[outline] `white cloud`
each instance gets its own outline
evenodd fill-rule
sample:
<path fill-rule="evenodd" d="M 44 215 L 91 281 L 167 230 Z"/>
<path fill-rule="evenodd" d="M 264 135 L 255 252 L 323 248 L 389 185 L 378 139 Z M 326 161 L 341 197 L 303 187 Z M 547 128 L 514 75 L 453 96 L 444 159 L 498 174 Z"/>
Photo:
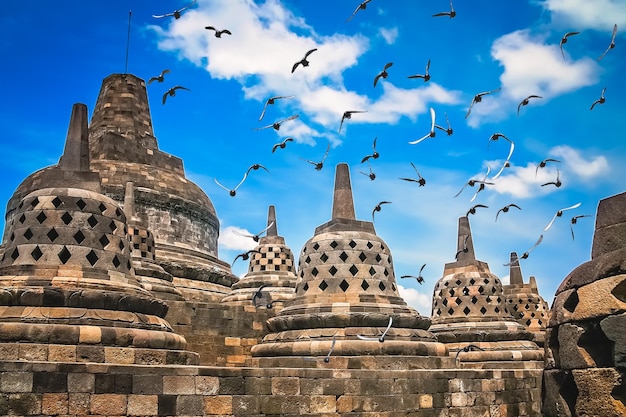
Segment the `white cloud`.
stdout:
<path fill-rule="evenodd" d="M 246 235 L 253 235 L 248 230 L 234 226 L 228 226 L 221 230 L 218 240 L 218 243 L 221 248 L 228 250 L 234 250 L 247 251 L 255 248 L 257 244 L 252 238 L 236 234 L 235 232 Z"/>
<path fill-rule="evenodd" d="M 381 37 L 385 40 L 385 42 L 389 45 L 393 44 L 397 38 L 399 33 L 397 28 L 396 27 L 389 29 L 385 28 L 381 28 L 379 33 Z"/>
<path fill-rule="evenodd" d="M 621 26 L 626 25 L 626 3 L 622 0 L 596 0 L 592 1 L 584 0 L 545 0 L 542 4 L 544 8 L 552 13 L 552 20 L 564 26 L 571 27 L 580 30 L 588 29 L 605 30 L 610 34 L 614 24 Z"/>
<path fill-rule="evenodd" d="M 407 288 L 401 285 L 397 285 L 400 296 L 403 298 L 408 305 L 416 309 L 422 316 L 429 317 L 431 316 L 432 302 L 432 297 L 420 292 L 413 288 Z"/>
<path fill-rule="evenodd" d="M 569 170 L 582 179 L 590 179 L 602 176 L 609 172 L 609 167 L 607 159 L 603 156 L 592 157 L 587 160 L 582 157 L 581 152 L 566 145 L 553 147 L 549 152 L 549 154 L 563 160 L 568 170 Z"/>

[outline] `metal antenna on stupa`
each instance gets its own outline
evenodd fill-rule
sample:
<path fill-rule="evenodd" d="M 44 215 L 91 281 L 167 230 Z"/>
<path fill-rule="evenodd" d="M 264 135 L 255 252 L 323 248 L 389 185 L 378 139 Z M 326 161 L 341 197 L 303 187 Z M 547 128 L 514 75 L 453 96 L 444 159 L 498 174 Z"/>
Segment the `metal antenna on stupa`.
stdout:
<path fill-rule="evenodd" d="M 129 10 L 128 26 L 127 39 L 126 49 L 125 66 L 124 74 L 127 74 L 128 60 L 129 48 L 130 36 L 131 20 L 132 14 L 132 10 Z"/>

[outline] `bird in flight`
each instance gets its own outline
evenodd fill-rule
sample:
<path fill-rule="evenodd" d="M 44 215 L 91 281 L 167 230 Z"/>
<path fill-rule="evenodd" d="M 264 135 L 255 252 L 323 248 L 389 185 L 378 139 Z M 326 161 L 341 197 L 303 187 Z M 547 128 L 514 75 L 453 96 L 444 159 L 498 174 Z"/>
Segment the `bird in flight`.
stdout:
<path fill-rule="evenodd" d="M 148 82 L 148 85 L 155 81 L 162 83 L 164 80 L 165 73 L 166 74 L 170 72 L 170 70 L 169 69 L 165 69 L 157 76 L 151 77 Z"/>
<path fill-rule="evenodd" d="M 490 168 L 488 166 L 487 171 L 487 173 L 483 179 L 483 180 L 470 179 L 454 197 L 455 198 L 459 196 L 462 192 L 466 186 L 475 187 L 473 186 L 477 183 L 479 184 L 479 188 L 476 194 L 483 189 L 484 189 L 485 185 L 494 185 L 494 183 L 490 182 L 486 182 L 486 178 L 490 172 Z M 472 200 L 470 201 L 473 201 L 473 197 Z"/>
<path fill-rule="evenodd" d="M 291 73 L 295 73 L 294 72 L 298 66 L 298 65 L 302 65 L 303 67 L 307 67 L 309 66 L 309 62 L 307 59 L 310 54 L 317 50 L 317 48 L 310 49 L 312 50 L 307 51 L 303 59 L 299 61 L 298 61 L 293 65 Z"/>
<path fill-rule="evenodd" d="M 560 172 L 557 168 L 557 177 L 555 181 L 551 181 L 543 184 L 540 185 L 542 186 L 553 185 L 557 188 L 561 187 L 562 183 L 560 180 Z"/>
<path fill-rule="evenodd" d="M 260 251 L 256 250 L 251 250 L 244 253 L 242 253 L 236 256 L 231 266 L 238 260 L 236 259 L 242 258 L 243 261 L 248 260 L 253 253 L 261 253 Z"/>
<path fill-rule="evenodd" d="M 256 300 L 258 298 L 262 298 L 263 294 L 262 292 L 263 288 L 267 287 L 268 286 L 267 284 L 263 284 L 257 289 L 253 295 L 252 300 L 253 304 L 255 308 L 258 307 Z"/>
<path fill-rule="evenodd" d="M 181 17 L 181 13 L 185 10 L 196 4 L 197 0 L 194 0 L 189 4 L 180 9 L 176 10 L 173 12 L 161 15 L 152 15 L 153 19 L 154 18 L 175 17 L 173 18 L 178 19 Z"/>
<path fill-rule="evenodd" d="M 222 34 L 226 34 L 231 35 L 233 34 L 228 30 L 227 29 L 221 30 L 219 30 L 212 26 L 206 26 L 205 29 L 207 30 L 211 30 L 215 31 L 215 37 L 217 38 L 221 38 Z"/>
<path fill-rule="evenodd" d="M 519 117 L 520 108 L 529 104 L 530 99 L 535 98 L 543 98 L 542 96 L 534 95 L 530 95 L 524 99 L 518 104 L 517 111 L 517 116 Z"/>
<path fill-rule="evenodd" d="M 510 266 L 514 264 L 519 264 L 519 259 L 523 259 L 527 259 L 529 256 L 530 252 L 536 248 L 542 241 L 544 236 L 545 235 L 541 234 L 538 239 L 533 246 L 521 255 L 520 258 L 518 259 L 513 263 L 509 262 L 510 263 L 503 264 L 503 266 Z"/>
<path fill-rule="evenodd" d="M 296 114 L 280 120 L 268 125 L 261 127 L 253 129 L 256 130 L 262 130 L 270 127 L 277 131 L 279 130 L 282 124 L 288 121 L 297 119 L 300 115 Z"/>
<path fill-rule="evenodd" d="M 429 133 L 424 136 L 421 138 L 414 141 L 409 142 L 409 144 L 416 144 L 430 137 L 434 137 L 436 136 L 435 127 L 435 122 L 436 114 L 435 116 L 435 111 L 431 106 L 430 110 L 431 120 L 431 127 Z"/>
<path fill-rule="evenodd" d="M 369 177 L 371 181 L 374 181 L 376 177 L 376 175 L 373 171 L 370 165 L 369 167 L 369 173 L 364 172 L 359 170 L 358 172 L 364 175 Z"/>
<path fill-rule="evenodd" d="M 376 205 L 372 211 L 372 220 L 374 223 L 374 214 L 381 211 L 383 203 L 384 204 L 389 204 L 392 202 L 386 201 L 381 201 Z"/>
<path fill-rule="evenodd" d="M 214 182 L 219 186 L 225 190 L 229 192 L 230 197 L 234 197 L 236 196 L 236 192 L 246 179 L 248 174 L 245 172 L 243 177 L 241 181 L 239 183 L 234 189 L 230 189 L 221 184 L 216 178 L 214 178 Z"/>
<path fill-rule="evenodd" d="M 500 212 L 507 213 L 511 207 L 514 207 L 520 210 L 522 209 L 517 205 L 515 204 L 509 204 L 498 210 L 495 220 L 496 222 L 498 218 L 498 216 Z"/>
<path fill-rule="evenodd" d="M 429 81 L 431 77 L 429 73 L 429 69 L 431 61 L 429 59 L 426 66 L 425 73 L 426 74 L 416 74 L 408 76 L 407 78 L 413 79 L 418 78 L 422 78 L 424 81 L 425 82 Z"/>
<path fill-rule="evenodd" d="M 363 163 L 367 161 L 371 158 L 373 159 L 377 159 L 379 157 L 379 153 L 376 150 L 376 146 L 377 138 L 376 136 L 373 142 L 373 153 L 370 155 L 365 156 L 361 161 L 361 163 Z"/>
<path fill-rule="evenodd" d="M 573 36 L 579 34 L 580 32 L 575 31 L 573 32 L 568 32 L 562 36 L 560 43 L 560 48 L 563 58 L 565 59 L 563 48 L 563 44 L 567 43 L 568 39 L 569 36 Z"/>
<path fill-rule="evenodd" d="M 590 110 L 594 110 L 593 109 L 596 104 L 604 104 L 606 100 L 604 95 L 606 90 L 606 87 L 604 87 L 601 92 L 601 94 L 600 98 L 593 102 L 593 103 L 590 108 Z"/>
<path fill-rule="evenodd" d="M 348 21 L 350 21 L 356 14 L 359 10 L 364 10 L 367 8 L 367 4 L 372 0 L 364 0 L 359 4 L 352 14 L 347 20 Z"/>
<path fill-rule="evenodd" d="M 255 171 L 259 169 L 263 169 L 267 172 L 269 173 L 269 171 L 267 168 L 260 164 L 254 164 L 250 166 L 247 171 L 246 174 L 247 175 L 253 170 Z"/>
<path fill-rule="evenodd" d="M 463 248 L 456 252 L 455 257 L 455 258 L 458 262 L 458 256 L 462 253 L 467 253 L 469 250 L 467 243 L 470 237 L 469 233 L 468 235 L 465 235 L 465 237 L 463 241 Z"/>
<path fill-rule="evenodd" d="M 577 223 L 578 219 L 586 217 L 593 217 L 590 215 L 578 215 L 573 217 L 572 217 L 570 221 L 570 226 L 572 238 L 574 241 L 574 234 L 573 225 Z"/>
<path fill-rule="evenodd" d="M 332 353 L 336 343 L 336 337 L 334 336 L 332 340 L 331 345 L 329 351 L 325 357 L 323 361 L 326 363 L 327 363 L 330 361 L 330 357 Z"/>
<path fill-rule="evenodd" d="M 450 1 L 450 11 L 448 12 L 442 12 L 431 15 L 434 17 L 445 16 L 449 16 L 449 18 L 453 19 L 456 15 L 456 13 L 453 6 L 452 1 Z"/>
<path fill-rule="evenodd" d="M 607 52 L 615 47 L 615 41 L 617 30 L 617 24 L 615 24 L 613 28 L 612 36 L 610 45 L 607 48 L 598 59 L 598 61 L 602 60 L 604 56 L 605 56 Z"/>
<path fill-rule="evenodd" d="M 445 120 L 446 118 L 447 128 L 443 128 L 443 127 L 439 125 L 435 125 L 435 128 L 439 129 L 447 133 L 448 137 L 449 136 L 453 134 L 453 129 L 452 129 L 448 118 L 447 113 L 444 112 Z"/>
<path fill-rule="evenodd" d="M 427 264 L 423 264 L 419 270 L 418 276 L 408 275 L 404 275 L 399 278 L 405 279 L 403 278 L 415 278 L 419 284 L 423 284 L 424 283 L 424 279 L 422 276 L 422 272 L 426 265 Z"/>
<path fill-rule="evenodd" d="M 261 114 L 259 118 L 260 122 L 263 118 L 265 113 L 268 105 L 272 105 L 276 103 L 274 102 L 279 99 L 289 99 L 295 97 L 292 95 L 290 96 L 274 96 L 267 99 L 265 103 Z"/>
<path fill-rule="evenodd" d="M 339 129 L 339 133 L 341 132 L 342 126 L 344 122 L 344 120 L 348 119 L 352 119 L 351 118 L 354 113 L 364 113 L 368 111 L 356 111 L 352 110 L 350 111 L 346 111 L 343 113 Z"/>
<path fill-rule="evenodd" d="M 471 112 L 473 105 L 482 101 L 483 96 L 491 94 L 498 92 L 502 88 L 497 88 L 497 89 L 489 91 L 479 93 L 475 95 L 471 103 L 467 113 L 465 116 L 466 120 L 468 118 Z"/>
<path fill-rule="evenodd" d="M 470 344 L 459 350 L 458 350 L 456 354 L 455 359 L 458 360 L 459 355 L 461 352 L 480 351 L 484 351 L 484 349 L 477 346 L 473 344 Z"/>
<path fill-rule="evenodd" d="M 472 207 L 467 211 L 466 216 L 467 217 L 471 214 L 475 214 L 477 209 L 480 208 L 488 208 L 488 206 L 481 204 L 477 204 Z"/>
<path fill-rule="evenodd" d="M 162 104 L 165 104 L 166 100 L 168 96 L 173 97 L 176 95 L 176 90 L 183 89 L 181 90 L 191 91 L 190 89 L 183 87 L 178 85 L 178 86 L 173 87 L 171 88 L 165 93 L 164 94 L 162 98 Z"/>
<path fill-rule="evenodd" d="M 415 182 L 419 184 L 419 187 L 421 187 L 425 185 L 426 184 L 426 180 L 422 177 L 417 169 L 413 163 L 411 161 L 411 164 L 416 172 L 418 176 L 418 179 L 408 178 L 401 178 L 399 179 L 404 180 L 410 182 Z"/>
<path fill-rule="evenodd" d="M 582 204 L 580 202 L 569 207 L 564 208 L 557 211 L 550 222 L 547 224 L 543 231 L 545 232 L 549 230 L 553 224 L 556 219 L 557 218 L 562 216 L 564 211 L 565 211 L 577 208 Z"/>
<path fill-rule="evenodd" d="M 257 234 L 253 235 L 239 232 L 236 230 L 232 230 L 234 234 L 239 236 L 252 238 L 255 242 L 259 242 L 260 239 L 260 235 L 267 231 L 269 229 L 275 224 L 272 221 L 269 225 L 259 232 Z"/>
<path fill-rule="evenodd" d="M 288 137 L 283 140 L 283 141 L 273 145 L 272 149 L 272 153 L 274 153 L 278 148 L 283 149 L 285 148 L 287 143 L 290 142 L 294 141 L 294 139 L 290 137 Z"/>
<path fill-rule="evenodd" d="M 379 73 L 376 76 L 374 80 L 374 87 L 376 87 L 378 81 L 381 77 L 385 79 L 388 77 L 388 73 L 387 71 L 393 64 L 393 62 L 390 62 L 385 65 L 383 70 Z"/>
<path fill-rule="evenodd" d="M 322 169 L 326 158 L 327 158 L 330 148 L 330 142 L 327 147 L 326 151 L 321 161 L 317 162 L 310 160 L 304 160 L 307 162 L 315 166 L 315 169 L 319 171 Z"/>
<path fill-rule="evenodd" d="M 559 163 L 562 161 L 551 158 L 546 158 L 539 163 L 536 169 L 536 172 L 535 177 L 537 177 L 537 175 L 538 169 L 543 168 L 545 167 L 548 162 L 552 162 Z"/>
<path fill-rule="evenodd" d="M 386 328 L 383 332 L 381 336 L 377 338 L 375 337 L 368 337 L 357 334 L 357 337 L 362 340 L 373 341 L 385 342 L 384 341 L 386 336 L 393 323 L 393 319 L 390 315 L 388 324 Z"/>

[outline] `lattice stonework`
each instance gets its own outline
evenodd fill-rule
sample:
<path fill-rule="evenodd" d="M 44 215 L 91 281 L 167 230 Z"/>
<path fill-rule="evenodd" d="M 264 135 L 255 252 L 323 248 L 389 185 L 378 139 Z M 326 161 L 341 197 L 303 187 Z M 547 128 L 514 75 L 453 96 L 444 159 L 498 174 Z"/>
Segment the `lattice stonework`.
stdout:
<path fill-rule="evenodd" d="M 549 319 L 549 313 L 547 305 L 543 299 L 537 295 L 518 294 L 508 295 L 506 300 L 508 308 L 516 320 L 531 330 L 545 329 Z"/>
<path fill-rule="evenodd" d="M 258 247 L 257 249 L 261 253 L 253 253 L 250 259 L 248 273 L 267 271 L 274 272 L 286 272 L 293 273 L 294 265 L 294 260 L 293 255 L 290 249 L 284 245 L 272 245 L 266 244 Z"/>
<path fill-rule="evenodd" d="M 128 238 L 132 246 L 132 256 L 151 260 L 155 260 L 155 244 L 153 235 L 149 230 L 133 225 L 128 226 Z"/>

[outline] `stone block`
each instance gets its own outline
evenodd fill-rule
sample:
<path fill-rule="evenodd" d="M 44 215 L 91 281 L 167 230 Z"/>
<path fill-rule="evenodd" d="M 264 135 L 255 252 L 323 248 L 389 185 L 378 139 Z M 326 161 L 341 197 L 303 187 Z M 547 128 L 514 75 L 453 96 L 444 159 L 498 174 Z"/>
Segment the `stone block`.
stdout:
<path fill-rule="evenodd" d="M 336 413 L 336 397 L 327 395 L 314 395 L 310 397 L 310 413 L 314 414 L 317 413 Z"/>
<path fill-rule="evenodd" d="M 613 366 L 620 368 L 626 368 L 626 314 L 621 314 L 619 315 L 610 316 L 599 322 L 602 330 L 608 339 L 614 342 L 613 353 Z"/>
<path fill-rule="evenodd" d="M 272 377 L 271 380 L 272 391 L 272 395 L 299 395 L 300 391 L 299 378 L 297 377 Z"/>
<path fill-rule="evenodd" d="M 159 394 L 163 394 L 163 377 L 160 375 L 133 375 L 132 380 L 132 394 L 153 394 L 157 395 Z"/>
<path fill-rule="evenodd" d="M 42 395 L 27 393 L 8 394 L 8 408 L 11 412 L 12 415 L 36 415 L 41 414 L 42 404 Z"/>
<path fill-rule="evenodd" d="M 559 351 L 560 365 L 562 369 L 566 369 L 587 368 L 597 366 L 589 353 L 583 348 L 579 346 L 581 336 L 585 333 L 585 329 L 576 325 L 569 323 L 567 323 L 559 326 L 558 331 Z"/>
<path fill-rule="evenodd" d="M 3 393 L 28 393 L 32 392 L 33 388 L 33 374 L 29 372 L 5 372 L 0 374 L 0 390 Z"/>
<path fill-rule="evenodd" d="M 202 415 L 204 408 L 204 404 L 203 397 L 199 395 L 180 395 L 177 399 L 176 407 L 177 415 Z"/>
<path fill-rule="evenodd" d="M 58 372 L 33 372 L 33 392 L 40 393 L 63 392 L 63 393 L 67 392 L 67 374 Z"/>
<path fill-rule="evenodd" d="M 219 377 L 203 376 L 195 376 L 195 387 L 196 391 L 195 394 L 204 395 L 217 395 L 219 391 Z"/>
<path fill-rule="evenodd" d="M 53 345 L 49 345 L 48 350 L 48 361 L 55 362 L 76 362 L 76 346 Z"/>
<path fill-rule="evenodd" d="M 219 395 L 242 395 L 246 394 L 244 387 L 245 387 L 244 381 L 244 377 L 220 377 Z"/>
<path fill-rule="evenodd" d="M 433 408 L 433 396 L 429 394 L 421 394 L 423 395 L 419 395 L 419 408 L 422 409 L 428 409 Z"/>
<path fill-rule="evenodd" d="M 90 394 L 86 393 L 69 393 L 68 410 L 69 415 L 88 415 L 90 410 Z"/>
<path fill-rule="evenodd" d="M 135 349 L 131 348 L 111 347 L 105 347 L 104 350 L 105 362 L 109 363 L 126 364 L 135 364 Z"/>
<path fill-rule="evenodd" d="M 120 394 L 93 394 L 90 398 L 90 413 L 92 414 L 112 416 L 125 416 L 127 413 L 127 400 L 126 395 Z"/>
<path fill-rule="evenodd" d="M 158 415 L 158 395 L 132 395 L 132 394 L 128 396 L 127 411 L 128 415 L 136 415 L 145 416 Z"/>
<path fill-rule="evenodd" d="M 195 376 L 169 376 L 165 375 L 167 376 L 163 376 L 163 394 L 170 395 L 174 395 L 195 394 L 196 391 L 195 386 Z"/>
<path fill-rule="evenodd" d="M 234 415 L 252 415 L 260 413 L 260 397 L 255 395 L 239 395 L 235 396 L 232 396 L 232 411 Z"/>
<path fill-rule="evenodd" d="M 19 345 L 19 359 L 27 361 L 47 361 L 48 350 L 47 345 L 41 344 L 28 344 L 26 345 Z"/>
<path fill-rule="evenodd" d="M 44 393 L 42 397 L 42 414 L 47 415 L 61 415 L 68 414 L 69 406 L 69 393 Z"/>
<path fill-rule="evenodd" d="M 211 396 L 203 398 L 204 406 L 204 411 L 205 415 L 228 415 L 232 414 L 233 408 L 233 397 L 229 395 L 219 395 L 217 396 Z"/>
<path fill-rule="evenodd" d="M 577 416 L 622 416 L 626 415 L 626 405 L 621 401 L 625 398 L 619 398 L 616 392 L 624 392 L 622 377 L 615 369 L 609 368 L 600 368 L 596 369 L 574 370 L 572 372 L 578 393 L 575 408 Z"/>

